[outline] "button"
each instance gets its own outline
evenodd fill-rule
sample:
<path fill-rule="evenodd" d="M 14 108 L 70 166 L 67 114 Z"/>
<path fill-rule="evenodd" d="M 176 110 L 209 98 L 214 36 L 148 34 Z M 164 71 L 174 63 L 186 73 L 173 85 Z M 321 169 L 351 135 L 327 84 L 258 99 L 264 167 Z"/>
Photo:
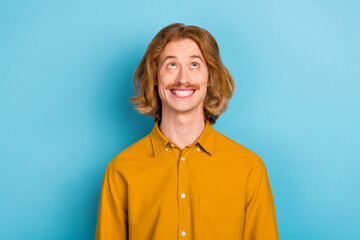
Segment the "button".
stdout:
<path fill-rule="evenodd" d="M 168 151 L 168 148 L 165 148 L 165 151 Z"/>
<path fill-rule="evenodd" d="M 184 232 L 183 230 L 181 233 L 182 236 L 185 236 L 186 234 L 185 230 Z"/>
<path fill-rule="evenodd" d="M 185 198 L 185 194 L 183 192 L 181 195 L 182 198 Z"/>
<path fill-rule="evenodd" d="M 171 147 L 174 147 L 174 144 L 171 143 Z"/>
<path fill-rule="evenodd" d="M 185 161 L 185 157 L 181 157 L 181 160 L 184 161 Z"/>
<path fill-rule="evenodd" d="M 198 153 L 200 150 L 200 148 L 197 148 Z"/>

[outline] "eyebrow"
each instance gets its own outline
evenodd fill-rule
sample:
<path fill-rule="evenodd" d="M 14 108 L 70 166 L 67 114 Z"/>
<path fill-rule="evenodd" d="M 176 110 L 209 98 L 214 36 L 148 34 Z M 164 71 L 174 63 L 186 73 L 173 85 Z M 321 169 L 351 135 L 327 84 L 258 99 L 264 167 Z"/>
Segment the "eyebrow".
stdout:
<path fill-rule="evenodd" d="M 167 56 L 163 59 L 162 64 L 168 59 L 175 58 L 175 59 L 178 57 L 174 56 L 168 55 L 170 56 Z M 201 56 L 197 55 L 191 55 L 190 58 L 199 58 L 203 63 L 203 58 L 202 60 Z"/>

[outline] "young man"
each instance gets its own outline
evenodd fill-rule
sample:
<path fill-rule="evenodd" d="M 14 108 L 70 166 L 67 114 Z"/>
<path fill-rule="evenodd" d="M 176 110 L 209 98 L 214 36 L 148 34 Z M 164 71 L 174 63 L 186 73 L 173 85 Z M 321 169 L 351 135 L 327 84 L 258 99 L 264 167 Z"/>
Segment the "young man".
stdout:
<path fill-rule="evenodd" d="M 103 181 L 99 209 L 96 236 L 96 240 L 172 240 L 176 239 L 209 240 L 271 240 L 279 239 L 273 197 L 265 165 L 258 155 L 216 131 L 212 127 L 219 115 L 226 110 L 228 103 L 234 92 L 234 82 L 229 72 L 220 60 L 218 45 L 212 35 L 202 28 L 180 24 L 171 24 L 160 31 L 151 42 L 134 75 L 134 83 L 137 96 L 132 99 L 138 112 L 155 117 L 155 124 L 151 133 L 120 153 L 108 164 Z"/>

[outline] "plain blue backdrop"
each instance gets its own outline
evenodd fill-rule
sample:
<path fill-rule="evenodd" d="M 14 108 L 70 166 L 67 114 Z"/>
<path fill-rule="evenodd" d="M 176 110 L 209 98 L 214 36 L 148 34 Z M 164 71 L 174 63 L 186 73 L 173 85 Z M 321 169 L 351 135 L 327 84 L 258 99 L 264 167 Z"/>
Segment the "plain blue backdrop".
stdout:
<path fill-rule="evenodd" d="M 0 1 L 0 230 L 0 239 L 8 240 L 28 239 L 45 240 L 94 239 L 102 179 L 107 164 L 122 150 L 150 132 L 154 123 L 152 119 L 138 114 L 127 99 L 133 95 L 132 76 L 148 45 L 158 31 L 169 23 L 180 22 L 205 28 L 217 39 L 223 61 L 234 77 L 236 89 L 227 112 L 219 118 L 214 128 L 258 154 L 266 165 L 274 196 L 280 239 L 290 240 L 305 239 L 360 239 L 359 227 L 360 221 L 360 162 L 360 96 L 360 1 L 309 0 L 301 1 L 280 0 L 228 1 L 108 1 L 19 1 Z"/>

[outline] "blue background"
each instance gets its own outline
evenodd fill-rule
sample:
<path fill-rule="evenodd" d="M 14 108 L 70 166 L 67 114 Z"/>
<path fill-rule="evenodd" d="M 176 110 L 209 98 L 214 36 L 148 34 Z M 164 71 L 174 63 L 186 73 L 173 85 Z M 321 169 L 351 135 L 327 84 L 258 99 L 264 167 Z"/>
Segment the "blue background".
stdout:
<path fill-rule="evenodd" d="M 307 0 L 303 1 L 276 0 L 254 1 L 150 1 L 13 1 L 0 1 L 0 207 L 0 239 L 94 239 L 99 199 L 103 175 L 107 164 L 122 150 L 150 132 L 154 123 L 152 119 L 138 114 L 127 99 L 133 95 L 132 76 L 150 41 L 161 28 L 173 22 L 180 22 L 205 28 L 217 39 L 223 61 L 235 79 L 236 89 L 227 112 L 219 118 L 214 128 L 260 155 L 267 167 L 275 202 L 280 239 L 360 239 L 358 228 L 360 221 L 360 180 L 358 175 L 360 171 L 360 96 L 360 1 Z"/>

